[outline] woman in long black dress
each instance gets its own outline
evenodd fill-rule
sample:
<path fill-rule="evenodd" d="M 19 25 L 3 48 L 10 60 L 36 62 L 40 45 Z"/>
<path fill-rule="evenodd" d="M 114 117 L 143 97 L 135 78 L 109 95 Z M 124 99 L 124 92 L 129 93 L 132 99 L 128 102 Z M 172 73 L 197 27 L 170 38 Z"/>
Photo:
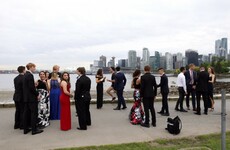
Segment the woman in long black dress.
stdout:
<path fill-rule="evenodd" d="M 214 109 L 214 102 L 215 104 L 213 97 L 213 84 L 215 81 L 215 75 L 213 67 L 209 67 L 208 70 L 209 75 L 208 90 L 208 97 L 210 101 L 211 99 L 211 111 L 215 110 Z"/>
<path fill-rule="evenodd" d="M 103 105 L 103 82 L 105 81 L 105 77 L 103 77 L 103 73 L 102 69 L 98 69 L 96 76 L 96 80 L 97 86 L 96 85 L 97 93 L 97 109 L 101 109 Z"/>
<path fill-rule="evenodd" d="M 47 82 L 46 78 L 45 73 L 46 72 L 42 71 L 38 73 L 40 74 L 39 75 L 40 79 L 36 82 L 36 87 L 38 91 L 40 96 L 39 95 L 38 110 L 38 126 L 41 128 L 43 128 L 49 125 L 49 118 L 50 114 L 49 107 L 49 93 L 47 89 Z"/>
<path fill-rule="evenodd" d="M 140 89 L 141 87 L 140 78 L 141 72 L 138 68 L 133 74 L 133 78 L 131 86 L 131 88 L 134 88 L 133 96 L 134 100 L 134 103 L 130 111 L 129 117 L 131 124 L 137 125 L 135 124 L 141 124 L 144 120 L 144 112 L 141 105 Z"/>

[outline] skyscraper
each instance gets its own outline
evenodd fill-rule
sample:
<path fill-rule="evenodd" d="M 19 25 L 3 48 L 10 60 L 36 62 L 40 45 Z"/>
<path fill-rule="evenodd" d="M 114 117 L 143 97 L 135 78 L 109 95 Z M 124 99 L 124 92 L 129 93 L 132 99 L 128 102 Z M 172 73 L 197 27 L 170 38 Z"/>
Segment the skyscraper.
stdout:
<path fill-rule="evenodd" d="M 126 61 L 128 60 L 124 59 L 121 59 L 119 60 L 118 61 L 118 66 L 123 67 L 128 67 L 126 65 Z"/>
<path fill-rule="evenodd" d="M 215 54 L 220 57 L 225 57 L 223 58 L 227 59 L 228 51 L 228 45 L 227 38 L 221 38 L 223 39 L 219 39 L 215 41 Z"/>
<path fill-rule="evenodd" d="M 148 49 L 149 48 L 143 48 L 142 55 L 142 60 L 141 65 L 142 63 L 141 69 L 145 68 L 144 67 L 144 66 L 149 65 L 149 61 L 150 53 Z"/>
<path fill-rule="evenodd" d="M 176 61 L 174 65 L 176 66 L 174 66 L 175 68 L 173 69 L 177 69 L 183 66 L 183 58 L 182 53 L 177 53 L 176 56 Z"/>
<path fill-rule="evenodd" d="M 153 69 L 159 69 L 160 67 L 160 53 L 157 51 L 155 51 L 155 59 L 156 57 L 155 62 L 155 68 Z"/>
<path fill-rule="evenodd" d="M 154 56 L 150 56 L 149 59 L 149 63 L 150 67 L 154 70 L 155 69 L 155 65 L 156 57 Z"/>
<path fill-rule="evenodd" d="M 137 68 L 136 67 L 137 62 L 137 58 L 136 51 L 134 50 L 129 50 L 128 55 L 128 67 L 132 68 L 133 69 Z"/>
<path fill-rule="evenodd" d="M 101 57 L 100 55 L 100 61 L 104 62 L 103 63 L 103 67 L 106 67 L 106 57 L 102 55 Z"/>
<path fill-rule="evenodd" d="M 167 52 L 165 53 L 166 61 L 166 70 L 173 70 L 173 57 L 171 53 Z"/>
<path fill-rule="evenodd" d="M 161 56 L 160 59 L 160 67 L 162 67 L 162 68 L 166 69 L 166 57 L 165 56 Z"/>
<path fill-rule="evenodd" d="M 185 56 L 187 59 L 187 63 L 190 64 L 192 63 L 197 66 L 199 65 L 198 62 L 198 52 L 194 50 L 189 49 L 185 51 Z"/>

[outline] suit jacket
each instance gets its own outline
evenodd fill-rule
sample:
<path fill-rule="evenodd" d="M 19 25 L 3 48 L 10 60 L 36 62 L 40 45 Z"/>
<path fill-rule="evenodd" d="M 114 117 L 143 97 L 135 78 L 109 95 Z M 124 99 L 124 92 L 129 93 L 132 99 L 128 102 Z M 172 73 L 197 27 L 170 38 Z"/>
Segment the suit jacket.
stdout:
<path fill-rule="evenodd" d="M 15 102 L 23 102 L 23 81 L 24 75 L 20 74 L 18 76 L 14 78 L 14 84 L 15 90 L 14 94 L 13 99 Z"/>
<path fill-rule="evenodd" d="M 161 93 L 169 94 L 167 93 L 169 93 L 168 80 L 167 76 L 164 74 L 161 76 L 160 84 L 156 87 L 160 87 L 161 91 Z"/>
<path fill-rule="evenodd" d="M 209 76 L 208 72 L 204 71 L 202 71 L 198 74 L 197 78 L 197 82 L 196 91 L 201 92 L 208 92 L 208 84 Z"/>
<path fill-rule="evenodd" d="M 23 83 L 23 92 L 24 102 L 35 102 L 39 101 L 37 99 L 37 97 L 39 94 L 36 89 L 35 86 L 34 78 L 33 74 L 32 74 L 28 71 L 27 70 L 24 76 Z"/>
<path fill-rule="evenodd" d="M 77 100 L 81 100 L 86 99 L 84 100 L 90 101 L 91 99 L 90 92 L 91 86 L 91 82 L 90 78 L 85 75 L 83 75 L 76 81 L 75 88 L 75 92 L 74 99 Z"/>
<path fill-rule="evenodd" d="M 190 70 L 188 70 L 184 73 L 186 81 L 186 85 L 187 87 L 190 83 L 192 79 L 190 74 Z M 193 81 L 194 81 L 192 85 L 196 85 L 197 75 L 197 74 L 194 70 L 193 72 Z"/>
<path fill-rule="evenodd" d="M 125 76 L 124 73 L 120 72 L 119 72 L 117 73 L 116 73 L 115 77 L 115 81 L 114 86 L 115 90 L 123 90 L 126 84 L 126 80 L 127 81 Z"/>
<path fill-rule="evenodd" d="M 152 98 L 156 96 L 157 94 L 157 85 L 156 83 L 155 76 L 154 76 L 149 73 L 145 73 L 142 77 L 141 75 L 141 88 L 140 93 L 141 91 L 141 97 L 148 98 Z"/>

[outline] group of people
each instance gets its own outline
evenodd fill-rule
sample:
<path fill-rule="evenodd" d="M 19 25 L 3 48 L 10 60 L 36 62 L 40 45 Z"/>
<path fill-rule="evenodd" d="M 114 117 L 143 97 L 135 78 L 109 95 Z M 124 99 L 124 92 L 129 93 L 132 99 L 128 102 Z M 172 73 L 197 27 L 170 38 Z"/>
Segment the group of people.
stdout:
<path fill-rule="evenodd" d="M 32 63 L 28 63 L 25 67 L 20 65 L 18 68 L 19 75 L 14 78 L 14 82 L 15 92 L 13 98 L 15 105 L 16 110 L 15 113 L 15 118 L 14 129 L 20 129 L 24 131 L 24 135 L 32 131 L 32 135 L 38 134 L 43 132 L 42 129 L 50 125 L 49 120 L 60 120 L 60 129 L 64 131 L 71 129 L 71 119 L 70 98 L 74 96 L 70 92 L 71 85 L 70 84 L 70 77 L 68 72 L 59 73 L 59 66 L 55 65 L 51 73 L 44 71 L 39 72 L 40 79 L 35 82 L 33 74 L 36 70 L 36 65 Z M 76 83 L 74 98 L 79 122 L 79 127 L 76 129 L 82 130 L 86 130 L 87 126 L 91 125 L 91 120 L 89 108 L 91 97 L 90 95 L 91 81 L 85 74 L 85 67 L 79 67 L 76 72 L 78 76 Z"/>
<path fill-rule="evenodd" d="M 193 112 L 194 110 L 196 115 L 201 115 L 201 108 L 200 104 L 201 96 L 202 96 L 204 103 L 204 114 L 208 115 L 208 108 L 211 108 L 211 111 L 215 110 L 214 109 L 213 88 L 213 82 L 214 84 L 216 78 L 215 76 L 214 69 L 211 67 L 208 68 L 208 71 L 205 71 L 205 68 L 201 66 L 199 72 L 195 72 L 195 66 L 194 64 L 190 64 L 188 70 L 186 71 L 185 67 L 181 67 L 180 70 L 181 73 L 179 74 L 177 79 L 177 83 L 179 94 L 179 98 L 176 104 L 175 110 L 177 111 L 186 112 L 191 109 L 190 108 L 190 102 L 189 104 L 190 98 L 190 94 L 192 98 L 192 102 Z M 187 110 L 185 110 L 183 106 L 183 102 L 186 95 L 186 102 Z"/>
<path fill-rule="evenodd" d="M 28 63 L 25 67 L 20 65 L 18 68 L 19 75 L 14 80 L 15 91 L 13 99 L 14 99 L 16 108 L 14 129 L 24 129 L 24 135 L 32 131 L 32 135 L 42 133 L 42 129 L 50 125 L 49 120 L 60 120 L 60 129 L 65 131 L 71 129 L 71 119 L 70 98 L 74 96 L 70 92 L 70 76 L 68 72 L 59 73 L 59 66 L 57 65 L 53 66 L 53 72 L 41 71 L 39 74 L 40 79 L 36 81 L 34 79 L 33 73 L 36 69 L 36 65 L 32 63 Z M 140 124 L 144 127 L 150 127 L 150 119 L 149 110 L 151 114 L 151 123 L 154 128 L 156 125 L 156 116 L 154 106 L 154 101 L 157 94 L 157 88 L 160 87 L 162 98 L 162 108 L 158 113 L 164 116 L 170 116 L 168 105 L 168 92 L 169 94 L 168 79 L 163 68 L 159 68 L 158 71 L 161 77 L 159 85 L 156 82 L 155 76 L 150 73 L 151 69 L 149 65 L 144 67 L 144 73 L 141 77 L 141 71 L 137 69 L 133 74 L 133 78 L 131 87 L 134 88 L 133 96 L 134 98 L 134 103 L 130 111 L 129 117 L 131 124 Z M 204 103 L 204 114 L 208 114 L 208 108 L 214 109 L 213 90 L 213 84 L 215 81 L 215 75 L 212 67 L 208 68 L 208 72 L 205 71 L 204 67 L 200 67 L 200 71 L 198 74 L 195 70 L 195 64 L 190 64 L 187 72 L 184 66 L 180 68 L 181 73 L 177 76 L 177 84 L 179 93 L 179 97 L 175 109 L 176 111 L 187 112 L 190 108 L 189 100 L 192 95 L 192 106 L 197 115 L 201 115 L 200 99 L 202 95 Z M 86 76 L 86 72 L 84 67 L 79 67 L 76 72 L 78 76 L 76 81 L 74 93 L 75 106 L 77 115 L 78 116 L 79 126 L 77 129 L 82 130 L 87 130 L 87 126 L 91 125 L 90 103 L 91 97 L 90 92 L 91 86 L 91 82 L 90 78 Z M 106 91 L 114 101 L 116 98 L 110 91 L 114 91 L 117 96 L 117 107 L 113 110 L 119 110 L 127 108 L 123 95 L 123 91 L 126 84 L 126 78 L 120 67 L 110 67 L 111 79 L 107 79 L 108 82 L 111 82 L 111 86 Z M 102 69 L 99 69 L 95 77 L 97 85 L 96 87 L 97 93 L 97 109 L 101 109 L 103 106 L 103 83 L 106 79 L 103 74 Z M 186 95 L 186 102 L 187 110 L 184 109 L 183 104 L 184 98 Z M 142 110 L 142 103 L 144 108 Z"/>

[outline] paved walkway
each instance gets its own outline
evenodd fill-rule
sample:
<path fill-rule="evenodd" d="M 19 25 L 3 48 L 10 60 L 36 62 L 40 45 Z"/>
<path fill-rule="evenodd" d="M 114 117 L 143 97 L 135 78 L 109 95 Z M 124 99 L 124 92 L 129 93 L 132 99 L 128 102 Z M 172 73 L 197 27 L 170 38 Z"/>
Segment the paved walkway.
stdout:
<path fill-rule="evenodd" d="M 101 110 L 97 110 L 95 105 L 93 103 L 91 106 L 92 126 L 89 127 L 87 131 L 80 131 L 76 129 L 78 124 L 77 117 L 75 117 L 75 110 L 74 106 L 71 106 L 72 114 L 72 129 L 69 131 L 59 131 L 59 121 L 51 121 L 51 125 L 49 127 L 45 128 L 43 134 L 33 135 L 30 134 L 24 135 L 22 130 L 13 130 L 14 108 L 1 108 L 0 111 L 0 145 L 1 149 L 8 150 L 16 149 L 19 150 L 27 150 L 35 149 L 37 150 L 73 147 L 97 145 L 116 144 L 133 142 L 150 141 L 161 138 L 175 138 L 188 137 L 212 133 L 220 133 L 221 129 L 221 118 L 220 114 L 221 108 L 221 100 L 216 100 L 215 105 L 215 111 L 205 115 L 198 116 L 193 114 L 191 110 L 186 113 L 178 112 L 174 111 L 175 101 L 170 101 L 169 104 L 171 117 L 179 116 L 181 118 L 183 125 L 182 133 L 176 136 L 170 134 L 165 130 L 167 117 L 162 116 L 158 114 L 156 115 L 157 119 L 157 127 L 144 128 L 138 125 L 130 125 L 128 118 L 129 111 L 132 105 L 131 103 L 127 105 L 128 109 L 124 110 L 114 111 L 113 109 L 117 104 L 105 104 Z M 230 115 L 226 115 L 227 126 L 227 130 L 230 131 Z M 155 105 L 156 112 L 160 110 L 161 106 L 161 102 L 156 102 Z M 230 114 L 230 100 L 227 100 L 227 114 Z"/>

